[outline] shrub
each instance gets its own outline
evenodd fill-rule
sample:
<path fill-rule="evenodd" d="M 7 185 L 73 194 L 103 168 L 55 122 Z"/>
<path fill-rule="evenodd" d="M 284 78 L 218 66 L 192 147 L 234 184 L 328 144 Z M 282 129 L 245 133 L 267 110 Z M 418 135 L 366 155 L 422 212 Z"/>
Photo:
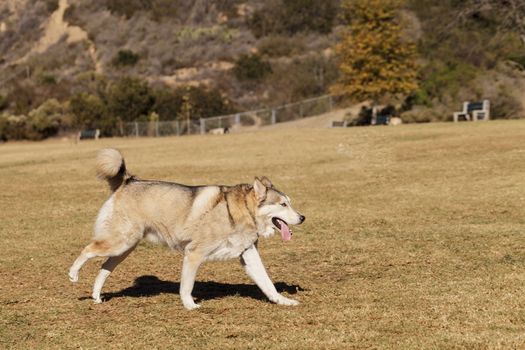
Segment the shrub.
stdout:
<path fill-rule="evenodd" d="M 278 57 L 289 56 L 301 53 L 306 49 L 302 41 L 299 37 L 289 37 L 277 35 L 271 35 L 260 40 L 258 46 L 258 50 L 261 55 L 265 55 L 271 57 Z"/>
<path fill-rule="evenodd" d="M 150 10 L 151 8 L 151 1 L 137 0 L 106 0 L 106 5 L 107 9 L 111 12 L 119 15 L 124 16 L 128 19 L 132 17 L 136 12 Z"/>
<path fill-rule="evenodd" d="M 47 73 L 43 73 L 38 76 L 38 80 L 41 84 L 46 85 L 56 85 L 57 83 L 56 79 L 54 76 L 54 75 Z"/>
<path fill-rule="evenodd" d="M 318 1 L 316 0 L 274 0 L 270 1 L 266 1 L 264 6 L 254 13 L 248 24 L 253 34 L 258 38 L 274 33 L 293 34 L 305 31 L 311 31 L 318 32 L 323 34 L 330 33 L 334 24 L 337 12 L 337 1 L 333 0 Z"/>
<path fill-rule="evenodd" d="M 416 95 L 411 98 L 414 105 L 421 104 L 428 105 L 430 100 L 436 98 L 441 98 L 445 95 L 457 95 L 461 87 L 469 84 L 476 76 L 478 72 L 477 68 L 471 65 L 458 61 L 451 61 L 444 64 L 439 62 L 433 62 L 425 67 L 421 73 L 421 82 L 418 91 L 415 92 Z"/>
<path fill-rule="evenodd" d="M 326 93 L 329 87 L 338 78 L 338 70 L 335 61 L 322 55 L 311 55 L 305 58 L 293 60 L 291 63 L 280 64 L 276 64 L 273 74 L 267 78 L 268 83 L 272 88 L 270 92 L 272 100 L 276 103 L 282 103 L 297 100 L 308 97 L 317 96 Z"/>
<path fill-rule="evenodd" d="M 116 55 L 113 59 L 112 61 L 113 65 L 118 66 L 131 66 L 135 65 L 138 61 L 139 59 L 139 55 L 130 50 L 119 50 Z"/>
<path fill-rule="evenodd" d="M 62 105 L 55 99 L 49 99 L 37 108 L 33 110 L 27 115 L 12 115 L 4 114 L 0 116 L 0 140 L 4 141 L 11 140 L 19 140 L 23 139 L 36 140 L 41 140 L 56 135 L 62 128 L 67 126 L 65 122 L 64 109 Z"/>
<path fill-rule="evenodd" d="M 525 55 L 521 55 L 517 54 L 518 55 L 511 55 L 508 59 L 516 64 L 519 69 L 523 71 L 524 69 L 525 71 Z"/>
<path fill-rule="evenodd" d="M 235 63 L 233 70 L 235 75 L 238 80 L 243 81 L 249 80 L 254 81 L 260 80 L 273 71 L 269 62 L 263 60 L 259 55 L 255 54 L 250 54 L 248 55 L 241 55 Z"/>
<path fill-rule="evenodd" d="M 39 140 L 54 136 L 59 132 L 60 128 L 64 126 L 64 107 L 55 99 L 49 99 L 37 108 L 31 111 L 28 115 L 28 123 L 25 137 L 32 140 Z"/>
<path fill-rule="evenodd" d="M 128 77 L 124 77 L 110 85 L 107 94 L 107 105 L 109 113 L 118 120 L 125 121 L 136 121 L 141 117 L 145 118 L 149 113 L 154 103 L 154 97 L 149 87 L 147 82 L 138 78 Z"/>
<path fill-rule="evenodd" d="M 57 10 L 59 6 L 59 0 L 45 0 L 46 7 L 47 11 L 51 13 Z"/>
<path fill-rule="evenodd" d="M 152 19 L 158 21 L 164 18 L 176 18 L 180 5 L 178 1 L 168 0 L 152 0 L 151 3 L 151 11 Z"/>
<path fill-rule="evenodd" d="M 191 87 L 187 88 L 187 93 L 189 97 L 189 102 L 193 107 L 192 111 L 194 117 L 205 118 L 232 113 L 235 111 L 230 100 L 225 97 L 218 89 L 212 89 L 201 86 L 196 87 Z M 179 89 L 177 93 L 181 92 Z"/>
<path fill-rule="evenodd" d="M 37 102 L 38 97 L 36 92 L 33 86 L 28 84 L 23 84 L 15 83 L 13 88 L 8 95 L 7 98 L 15 114 L 20 115 L 24 115 L 28 113 L 34 106 Z"/>
<path fill-rule="evenodd" d="M 443 121 L 451 118 L 452 113 L 448 113 L 442 109 L 438 108 L 416 107 L 409 111 L 405 112 L 401 114 L 401 118 L 404 123 L 424 123 L 438 121 Z"/>
<path fill-rule="evenodd" d="M 15 140 L 20 140 L 26 138 L 26 132 L 27 118 L 24 114 L 19 116 L 4 114 L 0 116 L 0 138 L 2 141 Z"/>
<path fill-rule="evenodd" d="M 111 135 L 115 127 L 115 120 L 109 115 L 107 107 L 100 97 L 92 94 L 84 93 L 79 93 L 72 97 L 69 102 L 69 109 L 73 117 L 73 125 L 75 128 L 80 130 L 85 129 L 100 129 L 103 135 Z"/>
<path fill-rule="evenodd" d="M 209 88 L 202 86 L 188 86 L 186 87 L 180 87 L 174 90 L 166 89 L 158 89 L 154 91 L 155 102 L 151 110 L 159 114 L 159 120 L 173 120 L 182 114 L 184 100 L 187 104 L 190 109 L 191 118 L 205 118 L 232 113 L 235 111 L 231 101 L 224 96 L 217 88 Z"/>
<path fill-rule="evenodd" d="M 2 111 L 8 108 L 9 107 L 9 103 L 7 97 L 3 95 L 0 95 L 0 111 Z"/>
<path fill-rule="evenodd" d="M 157 88 L 153 93 L 155 102 L 152 108 L 159 116 L 159 120 L 162 121 L 172 120 L 176 119 L 180 112 L 183 103 L 182 94 L 176 94 L 173 90 L 165 88 Z"/>
<path fill-rule="evenodd" d="M 522 104 L 514 98 L 503 86 L 498 90 L 496 98 L 491 99 L 492 103 L 491 108 L 491 119 L 515 119 L 520 117 L 523 112 Z"/>
<path fill-rule="evenodd" d="M 137 12 L 141 11 L 150 12 L 154 20 L 159 20 L 164 17 L 175 17 L 180 7 L 179 1 L 167 0 L 106 0 L 106 8 L 110 10 L 113 13 L 124 16 L 128 19 L 132 17 Z"/>

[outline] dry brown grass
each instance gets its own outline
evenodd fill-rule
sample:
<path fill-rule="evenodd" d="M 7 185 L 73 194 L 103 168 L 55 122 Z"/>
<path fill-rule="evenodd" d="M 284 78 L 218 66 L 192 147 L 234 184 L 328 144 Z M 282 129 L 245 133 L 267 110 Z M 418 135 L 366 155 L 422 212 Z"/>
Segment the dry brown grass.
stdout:
<path fill-rule="evenodd" d="M 483 348 L 524 348 L 525 342 L 525 121 L 487 122 L 342 129 L 287 129 L 235 135 L 150 139 L 112 139 L 71 145 L 65 142 L 15 143 L 0 146 L 0 348 L 120 348 L 315 349 L 384 348 L 404 349 Z M 96 212 L 109 193 L 104 184 L 96 181 L 93 169 L 96 150 L 107 145 L 122 148 L 130 170 L 144 178 L 168 179 L 190 184 L 250 182 L 254 175 L 266 174 L 294 199 L 294 205 L 308 217 L 287 245 L 275 237 L 261 242 L 260 247 L 267 268 L 280 290 L 302 302 L 297 309 L 270 304 L 246 276 L 237 261 L 205 264 L 198 274 L 194 295 L 202 300 L 202 309 L 190 312 L 183 309 L 177 292 L 182 257 L 163 248 L 143 243 L 110 277 L 105 288 L 107 302 L 95 306 L 89 298 L 99 261 L 89 262 L 81 272 L 79 284 L 69 283 L 66 270 L 89 239 Z"/>

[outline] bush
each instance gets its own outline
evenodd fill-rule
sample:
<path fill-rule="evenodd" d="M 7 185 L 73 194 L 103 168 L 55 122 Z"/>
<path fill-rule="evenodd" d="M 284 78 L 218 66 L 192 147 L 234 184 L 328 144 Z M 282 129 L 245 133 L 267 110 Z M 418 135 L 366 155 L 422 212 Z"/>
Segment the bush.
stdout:
<path fill-rule="evenodd" d="M 106 0 L 106 8 L 108 9 L 113 13 L 124 16 L 128 19 L 132 17 L 137 12 L 141 11 L 150 12 L 154 20 L 159 20 L 164 17 L 175 17 L 180 4 L 178 1 L 168 0 Z"/>
<path fill-rule="evenodd" d="M 441 109 L 422 107 L 416 107 L 409 111 L 405 112 L 401 114 L 401 118 L 404 123 L 423 123 L 448 120 L 452 116 L 452 112 L 446 112 Z"/>
<path fill-rule="evenodd" d="M 276 103 L 283 103 L 320 95 L 326 93 L 328 89 L 338 77 L 338 70 L 335 61 L 322 55 L 311 55 L 305 58 L 293 60 L 291 63 L 281 64 L 276 64 L 273 74 L 267 79 L 268 83 L 272 88 L 270 92 L 272 100 Z"/>
<path fill-rule="evenodd" d="M 151 1 L 137 0 L 106 0 L 106 5 L 107 9 L 111 12 L 119 15 L 124 16 L 128 19 L 132 17 L 136 12 L 141 11 L 146 11 L 151 9 Z"/>
<path fill-rule="evenodd" d="M 138 78 L 129 77 L 125 77 L 110 85 L 107 94 L 107 105 L 109 113 L 118 120 L 128 122 L 143 119 L 149 114 L 154 103 L 154 97 L 149 87 L 147 82 Z"/>
<path fill-rule="evenodd" d="M 56 85 L 57 83 L 56 79 L 54 76 L 54 75 L 47 73 L 41 73 L 43 74 L 39 74 L 38 78 L 37 78 L 39 82 L 40 83 L 44 85 Z"/>
<path fill-rule="evenodd" d="M 525 55 L 521 55 L 517 54 L 515 55 L 511 55 L 508 59 L 516 64 L 519 70 L 520 69 L 521 71 L 525 70 Z"/>
<path fill-rule="evenodd" d="M 261 55 L 265 55 L 271 57 L 278 57 L 289 56 L 301 53 L 305 51 L 305 47 L 302 41 L 299 37 L 290 37 L 275 35 L 271 35 L 260 40 L 258 46 L 258 50 Z"/>
<path fill-rule="evenodd" d="M 429 64 L 423 69 L 421 73 L 419 89 L 414 92 L 406 101 L 407 108 L 413 105 L 421 105 L 430 106 L 433 99 L 443 99 L 445 95 L 456 96 L 461 88 L 468 85 L 475 78 L 479 71 L 476 67 L 459 61 L 451 61 L 444 64 L 440 62 L 433 62 Z"/>
<path fill-rule="evenodd" d="M 334 24 L 337 12 L 337 1 L 333 0 L 320 1 L 314 0 L 273 0 L 271 1 L 266 1 L 264 6 L 254 13 L 248 24 L 253 34 L 258 38 L 274 33 L 291 34 L 306 31 L 312 31 L 324 34 L 330 33 Z"/>
<path fill-rule="evenodd" d="M 261 80 L 270 73 L 273 71 L 269 62 L 263 60 L 259 55 L 255 54 L 251 54 L 249 55 L 241 55 L 234 65 L 233 71 L 237 79 L 241 81 L 251 80 L 252 81 L 257 81 Z"/>
<path fill-rule="evenodd" d="M 28 115 L 28 123 L 26 131 L 26 138 L 33 140 L 39 140 L 54 136 L 58 133 L 61 127 L 65 126 L 64 109 L 62 105 L 55 99 L 49 99 L 37 108 L 31 111 Z"/>
<path fill-rule="evenodd" d="M 59 0 L 45 0 L 46 7 L 47 11 L 51 13 L 57 10 L 59 6 Z"/>
<path fill-rule="evenodd" d="M 37 108 L 31 111 L 28 116 L 24 115 L 10 115 L 4 114 L 0 116 L 0 140 L 4 141 L 11 140 L 19 140 L 23 139 L 36 140 L 41 140 L 56 135 L 62 128 L 67 126 L 65 119 L 63 106 L 55 99 L 49 99 Z"/>
<path fill-rule="evenodd" d="M 69 109 L 73 117 L 73 125 L 77 130 L 90 129 L 100 129 L 102 134 L 106 136 L 112 135 L 115 128 L 115 120 L 109 113 L 106 105 L 101 98 L 95 95 L 86 93 L 79 93 L 72 97 L 69 102 Z"/>
<path fill-rule="evenodd" d="M 218 89 L 212 89 L 201 86 L 197 87 L 193 87 L 185 88 L 188 96 L 188 100 L 192 108 L 192 116 L 199 118 L 206 118 L 226 114 L 232 113 L 235 111 L 230 100 L 225 97 Z M 175 90 L 177 94 L 184 93 L 182 89 Z"/>
<path fill-rule="evenodd" d="M 17 116 L 4 114 L 0 116 L 0 138 L 2 141 L 15 140 L 20 140 L 26 138 L 26 133 L 27 117 L 24 115 Z"/>
<path fill-rule="evenodd" d="M 7 98 L 15 114 L 20 115 L 24 115 L 28 113 L 34 106 L 37 102 L 38 97 L 36 92 L 33 86 L 28 84 L 23 84 L 15 83 L 13 88 L 8 95 Z"/>
<path fill-rule="evenodd" d="M 174 90 L 164 89 L 158 89 L 154 91 L 155 102 L 151 110 L 158 114 L 161 121 L 168 120 L 173 120 L 182 114 L 183 105 L 185 100 L 190 109 L 191 118 L 206 118 L 236 112 L 230 100 L 225 97 L 218 89 L 212 89 L 202 86 L 190 86 L 188 87 L 180 87 Z"/>
<path fill-rule="evenodd" d="M 133 51 L 129 50 L 119 50 L 117 54 L 113 59 L 112 61 L 113 65 L 118 66 L 131 66 L 135 65 L 138 61 L 139 59 L 139 55 L 135 54 Z"/>
<path fill-rule="evenodd" d="M 490 101 L 492 102 L 491 109 L 491 119 L 515 119 L 520 117 L 523 112 L 522 104 L 514 98 L 505 88 L 501 87 L 497 93 L 497 96 Z"/>
<path fill-rule="evenodd" d="M 0 95 L 0 111 L 2 111 L 8 108 L 9 107 L 9 103 L 7 97 Z"/>
<path fill-rule="evenodd" d="M 172 89 L 162 88 L 157 88 L 153 93 L 155 102 L 152 108 L 158 115 L 160 121 L 175 120 L 179 114 L 182 106 L 183 101 L 182 94 L 177 94 Z"/>

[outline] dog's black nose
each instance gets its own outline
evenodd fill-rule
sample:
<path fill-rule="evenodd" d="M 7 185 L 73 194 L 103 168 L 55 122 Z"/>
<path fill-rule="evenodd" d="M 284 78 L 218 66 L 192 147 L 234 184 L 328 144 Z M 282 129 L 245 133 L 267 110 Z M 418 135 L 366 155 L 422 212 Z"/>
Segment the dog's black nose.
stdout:
<path fill-rule="evenodd" d="M 305 220 L 305 216 L 301 215 L 300 214 L 299 220 L 300 218 L 300 223 L 303 223 Z"/>

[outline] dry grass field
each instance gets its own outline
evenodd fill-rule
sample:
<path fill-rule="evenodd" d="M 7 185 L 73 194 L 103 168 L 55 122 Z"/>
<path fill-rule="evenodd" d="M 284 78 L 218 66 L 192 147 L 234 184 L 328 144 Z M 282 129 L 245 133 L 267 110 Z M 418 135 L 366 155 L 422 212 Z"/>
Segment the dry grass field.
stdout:
<path fill-rule="evenodd" d="M 39 143 L 9 143 L 0 146 L 0 348 L 39 349 L 43 348 L 122 349 L 132 348 L 229 349 L 492 349 L 525 348 L 525 121 L 493 121 L 489 122 L 336 129 L 285 129 L 233 135 L 148 139 L 112 139 L 85 142 L 75 145 L 62 140 Z M 92 284 L 102 259 L 87 262 L 76 285 L 69 282 L 66 271 L 90 237 L 96 213 L 109 194 L 106 184 L 94 179 L 95 151 L 108 145 L 122 149 L 129 169 L 138 176 L 194 184 L 251 182 L 255 175 L 266 175 L 292 198 L 297 209 L 306 215 L 306 223 L 296 228 L 292 241 L 284 244 L 278 235 L 260 242 L 261 256 L 279 290 L 302 303 L 295 308 L 272 305 L 246 276 L 238 261 L 207 263 L 200 269 L 193 295 L 203 304 L 196 312 L 183 309 L 178 295 L 181 254 L 143 242 L 106 282 L 104 304 L 94 305 L 90 298 Z"/>

